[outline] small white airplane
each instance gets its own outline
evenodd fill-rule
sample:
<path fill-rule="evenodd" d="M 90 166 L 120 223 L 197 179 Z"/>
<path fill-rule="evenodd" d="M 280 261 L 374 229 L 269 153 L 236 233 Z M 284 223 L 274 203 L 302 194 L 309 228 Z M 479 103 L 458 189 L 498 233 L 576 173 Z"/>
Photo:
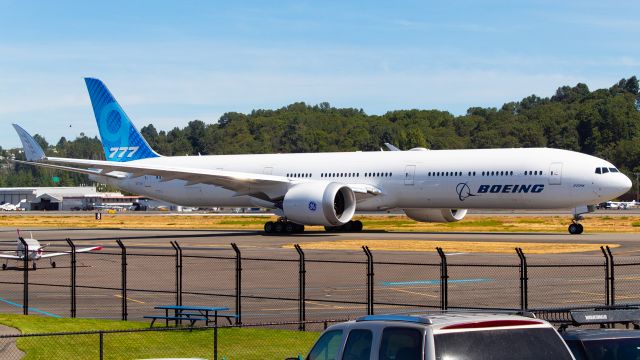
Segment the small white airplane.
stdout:
<path fill-rule="evenodd" d="M 27 202 L 24 199 L 22 200 L 16 204 L 6 203 L 0 205 L 0 210 L 5 211 L 17 211 L 22 210 L 21 205 L 21 204 Z"/>
<path fill-rule="evenodd" d="M 53 260 L 54 257 L 71 255 L 71 251 L 47 253 L 46 254 L 44 249 L 51 244 L 41 245 L 30 233 L 30 238 L 21 238 L 26 242 L 27 246 L 26 252 L 24 246 L 20 239 L 20 232 L 18 231 L 17 249 L 15 255 L 7 253 L 0 253 L 0 259 L 5 259 L 5 261 L 2 265 L 2 270 L 6 270 L 8 265 L 8 260 L 24 261 L 26 255 L 29 261 L 31 261 L 33 270 L 37 269 L 36 261 L 41 259 L 48 258 L 52 267 L 55 268 L 57 264 Z M 98 251 L 102 249 L 102 246 L 94 246 L 96 247 L 91 247 L 76 249 L 76 253 L 94 251 Z"/>

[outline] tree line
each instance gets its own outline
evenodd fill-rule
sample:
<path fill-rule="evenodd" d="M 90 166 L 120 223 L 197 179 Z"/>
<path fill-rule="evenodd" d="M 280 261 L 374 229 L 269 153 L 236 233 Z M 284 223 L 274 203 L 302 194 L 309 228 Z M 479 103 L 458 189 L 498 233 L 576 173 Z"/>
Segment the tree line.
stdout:
<path fill-rule="evenodd" d="M 274 110 L 255 110 L 248 114 L 229 112 L 221 116 L 217 123 L 206 123 L 200 120 L 193 120 L 184 128 L 176 127 L 168 131 L 158 130 L 151 124 L 141 127 L 141 133 L 158 153 L 169 156 L 176 155 L 354 151 L 378 151 L 386 141 L 402 149 L 421 147 L 435 149 L 534 147 L 551 147 L 577 151 L 607 159 L 635 180 L 633 174 L 640 171 L 640 138 L 639 83 L 636 76 L 621 80 L 609 88 L 591 91 L 586 84 L 579 83 L 574 86 L 562 86 L 550 97 L 529 96 L 519 101 L 506 103 L 499 108 L 489 107 L 471 107 L 464 115 L 456 116 L 446 111 L 417 109 L 389 111 L 383 115 L 368 115 L 360 108 L 336 108 L 325 102 L 313 106 L 300 102 Z M 3 167 L 0 186 L 71 186 L 89 182 L 86 176 L 17 165 Z M 75 157 L 93 159 L 104 159 L 100 140 L 82 135 L 73 140 L 62 139 L 50 145 L 44 137 L 36 135 L 36 139 L 49 154 L 61 157 Z M 0 154 L 6 157 L 21 156 L 15 149 L 5 150 L 0 149 Z M 60 177 L 60 181 L 53 183 L 52 176 Z"/>

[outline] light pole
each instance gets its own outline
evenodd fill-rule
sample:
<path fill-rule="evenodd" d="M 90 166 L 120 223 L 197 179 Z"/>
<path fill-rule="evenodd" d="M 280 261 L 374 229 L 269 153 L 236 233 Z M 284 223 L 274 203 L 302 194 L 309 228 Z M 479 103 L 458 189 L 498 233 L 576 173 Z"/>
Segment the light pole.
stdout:
<path fill-rule="evenodd" d="M 635 173 L 636 175 L 636 202 L 640 201 L 640 181 L 638 181 L 638 177 L 640 176 L 640 173 Z"/>

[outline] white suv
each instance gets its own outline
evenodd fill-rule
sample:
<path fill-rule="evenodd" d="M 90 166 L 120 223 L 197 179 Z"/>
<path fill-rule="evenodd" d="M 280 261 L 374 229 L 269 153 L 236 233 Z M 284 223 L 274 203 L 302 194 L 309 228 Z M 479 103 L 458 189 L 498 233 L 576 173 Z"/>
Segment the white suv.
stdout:
<path fill-rule="evenodd" d="M 574 360 L 568 348 L 554 328 L 546 321 L 527 316 L 485 313 L 467 313 L 461 312 L 423 315 L 372 315 L 332 326 L 325 330 L 307 356 L 306 360 L 482 360 L 530 360 L 535 359 Z"/>

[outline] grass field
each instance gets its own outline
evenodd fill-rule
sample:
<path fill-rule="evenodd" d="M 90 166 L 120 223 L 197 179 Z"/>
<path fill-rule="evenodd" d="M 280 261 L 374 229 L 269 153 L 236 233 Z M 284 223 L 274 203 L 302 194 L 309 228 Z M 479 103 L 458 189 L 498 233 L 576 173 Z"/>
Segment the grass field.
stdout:
<path fill-rule="evenodd" d="M 277 219 L 264 216 L 189 216 L 168 214 L 164 215 L 103 214 L 102 220 L 95 220 L 92 215 L 50 215 L 44 216 L 26 214 L 22 215 L 0 215 L 0 224 L 7 227 L 24 228 L 44 227 L 49 228 L 119 228 L 196 229 L 261 230 L 265 221 Z M 365 224 L 365 230 L 374 231 L 440 232 L 551 232 L 566 233 L 571 217 L 567 216 L 512 216 L 470 215 L 460 222 L 448 223 L 420 223 L 403 216 L 356 216 Z M 640 216 L 587 216 L 583 223 L 587 232 L 640 232 Z M 322 227 L 306 227 L 311 231 L 321 231 Z"/>
<path fill-rule="evenodd" d="M 104 359 L 135 359 L 159 357 L 196 357 L 213 359 L 213 330 L 108 333 L 104 335 Z M 306 353 L 317 337 L 319 333 L 257 328 L 219 329 L 219 359 L 246 359 L 250 360 L 269 359 L 281 359 Z M 17 344 L 18 348 L 27 354 L 24 359 L 99 359 L 99 334 L 87 334 L 85 335 L 28 337 L 18 339 Z M 0 323 L 19 329 L 23 333 L 77 332 L 82 331 L 136 329 L 148 328 L 148 323 L 87 319 L 56 319 L 31 316 L 0 314 Z"/>

